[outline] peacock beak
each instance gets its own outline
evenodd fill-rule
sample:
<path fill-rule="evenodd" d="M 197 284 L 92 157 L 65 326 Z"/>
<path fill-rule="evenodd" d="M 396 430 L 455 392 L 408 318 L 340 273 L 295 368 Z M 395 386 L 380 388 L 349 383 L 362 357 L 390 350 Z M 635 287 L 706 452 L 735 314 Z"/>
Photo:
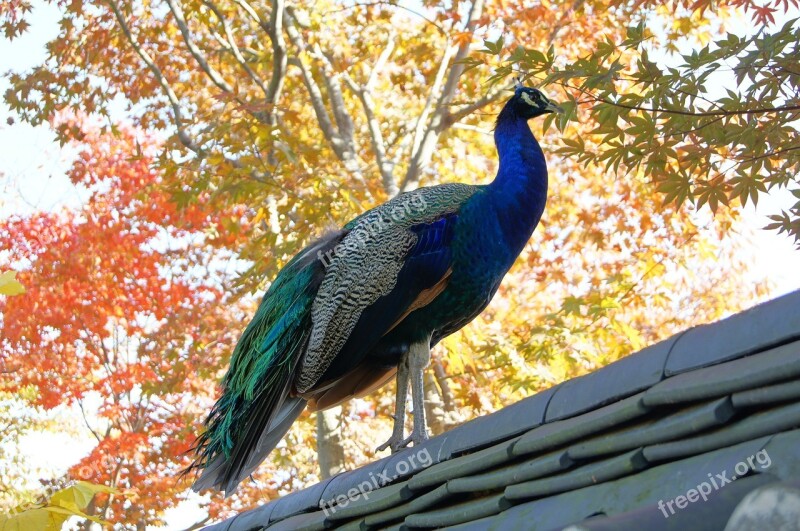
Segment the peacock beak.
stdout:
<path fill-rule="evenodd" d="M 547 106 L 545 108 L 545 112 L 551 112 L 560 114 L 564 114 L 564 109 L 557 105 L 552 102 L 548 102 Z"/>

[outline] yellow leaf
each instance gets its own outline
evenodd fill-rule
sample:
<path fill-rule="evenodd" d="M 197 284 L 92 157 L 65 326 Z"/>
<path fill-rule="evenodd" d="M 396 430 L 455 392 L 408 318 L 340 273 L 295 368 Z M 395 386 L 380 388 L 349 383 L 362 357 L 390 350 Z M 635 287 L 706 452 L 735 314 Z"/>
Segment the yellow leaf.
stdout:
<path fill-rule="evenodd" d="M 253 221 L 253 225 L 258 225 L 258 223 L 262 220 L 266 219 L 266 212 L 265 210 L 262 206 L 258 211 L 256 216 Z"/>
<path fill-rule="evenodd" d="M 62 524 L 68 517 L 63 517 L 60 522 L 54 521 L 61 517 L 56 516 L 42 508 L 36 508 L 7 516 L 0 516 L 0 531 L 27 531 L 32 529 L 47 531 L 53 530 L 55 531 L 60 530 Z M 52 526 L 57 525 L 57 527 Z"/>
<path fill-rule="evenodd" d="M 626 337 L 630 343 L 633 351 L 637 351 L 644 347 L 644 341 L 639 331 L 633 328 L 626 323 L 619 321 L 613 321 L 612 326 Z"/>
<path fill-rule="evenodd" d="M 115 493 L 115 489 L 101 485 L 97 485 L 82 481 L 79 481 L 74 485 L 56 492 L 51 498 L 49 504 L 52 506 L 57 506 L 74 511 L 79 511 L 87 506 L 95 495 L 100 492 L 109 493 Z"/>
<path fill-rule="evenodd" d="M 15 279 L 16 273 L 15 271 L 6 271 L 0 275 L 0 294 L 5 295 L 17 295 L 25 293 L 25 287 Z"/>
<path fill-rule="evenodd" d="M 78 516 L 102 524 L 108 523 L 94 516 L 87 515 L 83 511 L 88 506 L 95 494 L 102 492 L 107 493 L 117 493 L 117 490 L 106 486 L 80 481 L 75 484 L 59 491 L 52 495 L 47 505 L 30 509 L 8 516 L 0 516 L 0 531 L 26 531 L 34 529 L 44 531 L 60 531 L 64 522 L 72 516 Z"/>

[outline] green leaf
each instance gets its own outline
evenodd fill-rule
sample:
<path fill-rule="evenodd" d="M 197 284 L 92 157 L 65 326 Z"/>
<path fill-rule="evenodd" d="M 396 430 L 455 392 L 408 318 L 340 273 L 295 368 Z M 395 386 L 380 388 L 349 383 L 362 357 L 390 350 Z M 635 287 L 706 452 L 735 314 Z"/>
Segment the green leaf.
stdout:
<path fill-rule="evenodd" d="M 484 40 L 484 46 L 485 48 L 478 51 L 485 53 L 493 55 L 498 55 L 502 52 L 504 41 L 502 36 L 494 42 L 488 40 Z"/>

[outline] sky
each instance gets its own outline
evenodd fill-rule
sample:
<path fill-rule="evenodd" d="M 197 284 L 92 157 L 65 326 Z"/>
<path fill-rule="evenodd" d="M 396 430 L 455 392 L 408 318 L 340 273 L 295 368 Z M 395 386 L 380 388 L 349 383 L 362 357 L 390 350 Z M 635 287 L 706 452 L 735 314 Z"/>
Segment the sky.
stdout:
<path fill-rule="evenodd" d="M 64 175 L 75 152 L 68 147 L 59 147 L 48 127 L 35 127 L 16 121 L 12 126 L 5 123 L 10 115 L 6 106 L 0 103 L 0 217 L 28 213 L 38 210 L 50 211 L 64 207 L 79 207 L 86 193 L 71 183 Z M 752 278 L 744 278 L 743 282 L 755 282 L 761 279 L 770 279 L 774 287 L 771 297 L 800 289 L 800 251 L 796 251 L 788 238 L 769 231 L 759 230 L 768 223 L 766 215 L 791 206 L 795 199 L 787 192 L 763 197 L 756 208 L 749 206 L 743 212 L 745 233 L 752 233 L 747 249 L 754 264 Z M 35 2 L 31 29 L 20 38 L 12 42 L 0 38 L 0 72 L 23 71 L 43 61 L 45 57 L 44 44 L 57 33 L 58 11 L 56 7 Z M 61 473 L 93 448 L 93 440 L 87 434 L 85 438 L 55 434 L 30 436 L 22 446 L 35 466 Z M 202 514 L 195 509 L 186 507 L 172 512 L 167 516 L 168 528 L 184 528 L 197 521 Z M 741 34 L 748 29 L 747 23 L 740 22 L 737 28 L 730 28 L 734 33 Z M 0 81 L 0 95 L 9 86 L 4 77 Z M 59 448 L 58 454 L 52 453 L 52 448 Z"/>

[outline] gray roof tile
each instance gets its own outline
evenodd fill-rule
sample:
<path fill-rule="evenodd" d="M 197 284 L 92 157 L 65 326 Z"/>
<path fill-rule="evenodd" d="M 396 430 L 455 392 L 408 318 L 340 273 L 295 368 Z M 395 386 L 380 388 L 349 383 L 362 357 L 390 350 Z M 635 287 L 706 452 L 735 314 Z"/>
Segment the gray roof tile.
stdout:
<path fill-rule="evenodd" d="M 493 517 L 483 520 L 481 529 L 503 531 L 510 529 L 525 529 L 531 531 L 544 531 L 559 528 L 601 514 L 612 515 L 625 513 L 646 506 L 654 506 L 661 500 L 667 501 L 696 487 L 711 475 L 724 472 L 730 477 L 736 464 L 759 451 L 767 444 L 769 438 L 763 438 L 675 462 L 668 463 L 610 482 L 606 482 L 517 505 Z"/>
<path fill-rule="evenodd" d="M 644 349 L 635 356 L 627 357 L 614 362 L 600 370 L 565 382 L 559 386 L 547 408 L 546 417 L 547 422 L 570 417 L 619 400 L 651 387 L 663 379 L 663 369 L 670 351 L 680 335 L 680 334 Z"/>
<path fill-rule="evenodd" d="M 756 456 L 762 458 L 762 462 L 769 463 L 767 470 L 778 476 L 784 481 L 795 481 L 800 480 L 800 428 L 795 430 L 779 433 L 770 438 L 769 442 L 765 445 L 764 449 L 766 453 Z"/>
<path fill-rule="evenodd" d="M 392 456 L 388 456 L 368 464 L 354 470 L 344 472 L 336 475 L 329 481 L 321 496 L 320 500 L 324 505 L 328 506 L 332 504 L 336 497 L 349 491 L 354 488 L 365 490 L 373 490 L 383 486 L 388 482 L 383 480 L 382 472 L 386 464 Z"/>
<path fill-rule="evenodd" d="M 719 429 L 712 432 L 685 439 L 644 447 L 644 455 L 649 462 L 656 462 L 675 459 L 681 457 L 703 453 L 727 446 L 800 426 L 800 402 L 754 414 L 734 424 Z"/>
<path fill-rule="evenodd" d="M 564 474 L 534 480 L 510 486 L 505 488 L 505 496 L 510 500 L 521 500 L 535 498 L 581 488 L 589 485 L 614 479 L 633 473 L 646 467 L 647 463 L 643 456 L 640 448 L 623 455 L 584 466 Z"/>
<path fill-rule="evenodd" d="M 340 503 L 328 509 L 330 520 L 335 521 L 347 520 L 361 516 L 385 510 L 400 504 L 409 499 L 413 496 L 406 481 L 371 491 L 359 491 L 358 496 L 354 498 L 347 498 L 345 503 Z"/>
<path fill-rule="evenodd" d="M 404 479 L 442 461 L 448 460 L 452 455 L 445 449 L 446 437 L 440 436 L 429 439 L 417 447 L 410 447 L 400 451 L 387 458 L 380 477 L 387 478 L 391 482 Z"/>
<path fill-rule="evenodd" d="M 390 523 L 402 519 L 411 514 L 423 511 L 443 501 L 452 496 L 452 494 L 448 489 L 446 484 L 445 484 L 425 494 L 419 496 L 402 505 L 370 515 L 365 518 L 365 523 L 369 526 L 377 526 Z"/>
<path fill-rule="evenodd" d="M 227 521 L 230 527 L 224 528 L 220 531 L 250 531 L 259 528 L 267 523 L 274 508 L 274 503 L 268 503 L 257 508 L 237 515 Z M 220 525 L 225 524 L 223 521 Z"/>
<path fill-rule="evenodd" d="M 574 464 L 564 449 L 553 452 L 520 462 L 516 462 L 503 467 L 480 474 L 452 479 L 449 483 L 449 487 L 452 492 L 477 492 L 492 489 L 501 489 L 507 486 L 539 478 L 572 468 Z"/>
<path fill-rule="evenodd" d="M 683 531 L 689 529 L 693 531 L 719 531 L 724 529 L 730 514 L 746 494 L 759 487 L 774 483 L 777 478 L 764 474 L 754 475 L 731 484 L 724 489 L 712 491 L 705 502 L 700 497 L 696 503 L 687 503 L 685 508 L 679 509 L 673 504 L 674 514 L 665 505 L 663 511 L 655 504 L 612 516 L 600 516 L 583 520 L 566 527 L 558 526 L 557 529 L 567 531 L 608 531 L 631 530 L 664 531 Z"/>
<path fill-rule="evenodd" d="M 777 382 L 789 378 L 800 376 L 800 341 L 795 341 L 769 350 L 765 352 L 671 377 L 656 385 L 645 392 L 644 403 L 648 406 L 653 406 L 691 401 L 711 397 L 720 396 Z"/>
<path fill-rule="evenodd" d="M 284 519 L 297 514 L 319 509 L 321 496 L 327 485 L 333 478 L 329 478 L 323 481 L 303 490 L 297 491 L 280 498 L 271 504 L 274 506 L 270 516 L 270 523 Z"/>
<path fill-rule="evenodd" d="M 644 415 L 648 411 L 641 399 L 645 396 L 641 393 L 605 406 L 577 417 L 545 424 L 526 433 L 513 447 L 512 453 L 518 456 L 550 449 L 610 428 Z"/>
<path fill-rule="evenodd" d="M 589 459 L 608 454 L 613 454 L 648 445 L 676 439 L 696 433 L 727 422 L 733 415 L 735 411 L 729 397 L 727 397 L 688 408 L 666 417 L 644 425 L 638 424 L 600 436 L 585 442 L 572 445 L 568 450 L 569 455 L 573 460 Z"/>
<path fill-rule="evenodd" d="M 443 435 L 446 440 L 445 446 L 450 455 L 457 455 L 463 452 L 483 448 L 492 444 L 506 440 L 538 426 L 545 422 L 545 413 L 552 398 L 560 386 L 556 386 L 519 401 L 489 415 L 472 420 L 454 429 Z"/>
<path fill-rule="evenodd" d="M 321 511 L 310 513 L 302 513 L 282 520 L 269 526 L 270 531 L 320 531 L 332 526 L 327 520 L 325 514 Z"/>
<path fill-rule="evenodd" d="M 439 485 L 452 478 L 464 477 L 472 473 L 479 472 L 504 463 L 512 458 L 511 449 L 519 438 L 515 438 L 470 454 L 466 454 L 438 464 L 426 469 L 412 477 L 409 482 L 409 487 L 413 490 L 424 489 Z"/>
<path fill-rule="evenodd" d="M 715 323 L 694 328 L 688 331 L 675 345 L 668 358 L 664 373 L 668 376 L 719 363 L 796 339 L 800 338 L 800 291 L 796 291 L 737 314 Z"/>
<path fill-rule="evenodd" d="M 753 407 L 761 405 L 793 400 L 800 398 L 800 380 L 793 380 L 787 382 L 741 391 L 733 394 L 731 398 L 734 407 L 738 408 Z"/>
<path fill-rule="evenodd" d="M 511 507 L 511 503 L 499 494 L 478 499 L 466 501 L 452 506 L 407 516 L 404 522 L 410 527 L 423 527 L 428 528 L 454 525 L 496 514 Z"/>

